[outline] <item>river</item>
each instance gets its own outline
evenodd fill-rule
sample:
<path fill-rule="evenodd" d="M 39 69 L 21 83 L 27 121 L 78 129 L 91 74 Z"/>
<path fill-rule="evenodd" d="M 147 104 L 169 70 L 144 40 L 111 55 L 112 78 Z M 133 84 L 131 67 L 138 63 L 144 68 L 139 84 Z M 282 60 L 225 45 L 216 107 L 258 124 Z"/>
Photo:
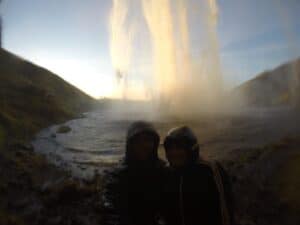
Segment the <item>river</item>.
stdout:
<path fill-rule="evenodd" d="M 57 130 L 61 125 L 54 125 L 39 132 L 32 142 L 36 152 L 43 154 L 53 163 L 69 171 L 76 177 L 85 178 L 89 178 L 93 177 L 95 173 L 101 173 L 106 169 L 114 165 L 120 161 L 124 155 L 124 148 L 127 128 L 133 121 L 140 120 L 146 120 L 154 123 L 162 138 L 161 142 L 169 129 L 181 125 L 188 125 L 195 131 L 198 137 L 201 148 L 201 153 L 205 158 L 221 160 L 231 157 L 237 149 L 241 151 L 254 147 L 261 146 L 275 141 L 281 138 L 297 134 L 300 132 L 299 119 L 297 115 L 292 113 L 287 108 L 267 109 L 250 109 L 242 111 L 233 115 L 211 116 L 206 116 L 196 120 L 181 120 L 177 118 L 170 118 L 154 116 L 149 108 L 145 107 L 133 107 L 129 105 L 119 107 L 106 107 L 90 112 L 85 113 L 82 118 L 71 120 L 62 125 L 70 126 L 71 131 L 66 133 L 58 133 Z M 164 159 L 164 150 L 160 144 L 159 153 L 160 157 Z"/>

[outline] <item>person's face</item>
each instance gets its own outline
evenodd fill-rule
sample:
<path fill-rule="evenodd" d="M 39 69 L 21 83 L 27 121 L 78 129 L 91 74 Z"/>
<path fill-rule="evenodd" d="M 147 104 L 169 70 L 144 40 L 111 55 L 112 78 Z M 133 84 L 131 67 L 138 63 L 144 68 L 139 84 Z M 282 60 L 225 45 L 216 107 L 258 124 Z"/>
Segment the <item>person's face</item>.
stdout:
<path fill-rule="evenodd" d="M 166 156 L 171 167 L 176 167 L 174 168 L 183 167 L 187 162 L 188 157 L 187 153 L 183 147 L 179 145 L 173 144 L 166 148 Z"/>
<path fill-rule="evenodd" d="M 143 133 L 142 134 L 138 134 L 134 139 L 134 140 L 131 144 L 131 150 L 135 160 L 142 161 L 149 160 L 152 155 L 154 150 L 155 151 L 156 151 L 155 147 L 155 141 L 152 135 L 151 134 Z"/>

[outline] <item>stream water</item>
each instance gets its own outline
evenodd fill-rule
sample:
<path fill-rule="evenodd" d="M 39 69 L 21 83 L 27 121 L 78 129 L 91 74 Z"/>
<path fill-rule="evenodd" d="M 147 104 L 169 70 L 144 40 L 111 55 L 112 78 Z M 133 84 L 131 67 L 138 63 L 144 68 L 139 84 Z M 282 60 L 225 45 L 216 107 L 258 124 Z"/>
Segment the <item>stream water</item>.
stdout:
<path fill-rule="evenodd" d="M 292 115 L 288 109 L 279 109 L 267 110 L 263 109 L 244 112 L 234 116 L 207 117 L 197 120 L 161 119 L 156 118 L 147 113 L 149 111 L 146 107 L 138 110 L 133 107 L 128 106 L 128 109 L 121 112 L 113 108 L 108 107 L 96 111 L 85 113 L 83 118 L 72 120 L 67 122 L 63 125 L 71 127 L 71 131 L 66 133 L 58 133 L 57 130 L 62 125 L 54 125 L 39 132 L 36 136 L 32 143 L 36 151 L 47 156 L 48 160 L 59 166 L 71 171 L 74 176 L 84 178 L 90 178 L 96 173 L 100 173 L 106 168 L 118 163 L 122 158 L 124 154 L 126 131 L 129 125 L 134 121 L 143 119 L 154 123 L 162 138 L 161 142 L 169 129 L 173 127 L 185 124 L 190 126 L 196 133 L 199 139 L 202 155 L 207 158 L 212 159 L 219 159 L 230 158 L 236 149 L 243 150 L 273 142 L 283 137 L 300 133 L 299 119 L 296 115 Z M 162 146 L 159 147 L 159 155 L 164 159 L 164 152 Z"/>

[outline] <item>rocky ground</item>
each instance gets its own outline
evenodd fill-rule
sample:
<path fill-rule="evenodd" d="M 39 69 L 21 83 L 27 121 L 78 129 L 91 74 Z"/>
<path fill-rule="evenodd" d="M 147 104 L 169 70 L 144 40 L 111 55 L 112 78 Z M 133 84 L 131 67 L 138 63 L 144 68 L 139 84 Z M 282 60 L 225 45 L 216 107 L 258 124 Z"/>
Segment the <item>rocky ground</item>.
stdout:
<path fill-rule="evenodd" d="M 15 224 L 31 224 L 29 225 L 40 224 L 50 225 L 59 224 L 99 224 L 100 214 L 99 209 L 100 201 L 99 192 L 101 184 L 100 177 L 91 181 L 86 181 L 73 179 L 68 173 L 52 166 L 41 156 L 34 153 L 30 145 L 25 145 L 17 144 L 9 147 L 9 154 L 0 155 L 0 175 L 1 179 L 0 188 L 0 224 L 6 225 Z"/>
<path fill-rule="evenodd" d="M 0 224 L 28 224 L 32 225 L 37 224 L 53 225 L 66 224 L 82 225 L 87 224 L 100 224 L 101 214 L 100 206 L 101 176 L 89 181 L 73 179 L 70 174 L 51 165 L 41 156 L 34 153 L 31 146 L 19 143 L 9 146 L 9 154 L 0 156 L 0 175 L 1 179 L 0 190 L 1 203 L 0 208 Z M 222 162 L 228 170 L 232 178 L 236 204 L 236 213 L 238 224 L 245 225 L 286 225 L 299 224 L 300 220 L 299 214 L 300 198 L 298 191 L 300 187 L 299 177 L 300 173 L 299 167 L 300 157 L 299 149 L 300 141 L 299 137 L 281 139 L 278 143 L 255 149 L 235 149 L 235 158 Z"/>
<path fill-rule="evenodd" d="M 87 110 L 95 101 L 53 74 L 3 50 L 0 50 L 0 149 L 0 225 L 35 225 L 39 224 L 48 225 L 95 225 L 100 223 L 101 215 L 100 205 L 101 177 L 97 177 L 89 181 L 75 179 L 68 173 L 48 163 L 44 157 L 35 153 L 29 142 L 35 133 L 41 129 L 55 123 L 59 123 L 73 118 L 82 112 Z M 232 149 L 232 158 L 227 158 L 222 162 L 228 170 L 232 178 L 236 204 L 236 211 L 238 223 L 242 225 L 289 225 L 300 224 L 300 180 L 300 157 L 299 153 L 300 137 L 289 137 L 261 148 L 248 148 Z M 62 127 L 58 132 L 68 132 L 68 127 Z"/>
<path fill-rule="evenodd" d="M 233 150 L 235 158 L 222 162 L 228 170 L 232 177 L 234 194 L 235 196 L 237 221 L 242 225 L 293 225 L 300 224 L 300 183 L 299 179 L 300 171 L 300 137 L 287 137 L 274 144 L 266 145 L 265 147 L 253 149 L 239 149 Z"/>
<path fill-rule="evenodd" d="M 52 166 L 42 156 L 35 154 L 32 146 L 28 144 L 36 132 L 51 125 L 75 118 L 83 112 L 90 110 L 94 107 L 96 101 L 54 74 L 0 48 L 0 176 L 0 225 L 20 224 L 24 225 L 45 224 L 98 224 L 99 218 L 98 206 L 99 202 L 98 181 L 90 182 L 75 180 L 66 172 Z M 61 132 L 66 132 L 66 128 L 62 128 Z"/>

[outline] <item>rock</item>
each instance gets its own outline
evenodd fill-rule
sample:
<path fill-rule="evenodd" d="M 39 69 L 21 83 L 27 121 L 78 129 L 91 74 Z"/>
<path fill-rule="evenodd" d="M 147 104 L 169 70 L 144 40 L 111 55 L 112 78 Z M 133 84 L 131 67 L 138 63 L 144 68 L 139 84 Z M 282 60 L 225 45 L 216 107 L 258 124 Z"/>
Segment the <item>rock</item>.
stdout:
<path fill-rule="evenodd" d="M 47 181 L 43 184 L 42 184 L 41 188 L 41 192 L 44 193 L 50 192 L 54 190 L 59 186 L 63 184 L 66 180 L 68 178 L 63 177 L 61 178 L 60 178 L 54 181 L 52 180 Z"/>
<path fill-rule="evenodd" d="M 29 152 L 33 152 L 34 150 L 34 148 L 31 143 L 22 142 L 18 141 L 19 142 L 12 143 L 9 148 L 9 149 L 17 151 L 15 150 L 24 150 Z"/>
<path fill-rule="evenodd" d="M 51 138 L 56 138 L 56 134 L 54 133 L 52 133 L 51 136 Z"/>
<path fill-rule="evenodd" d="M 86 115 L 82 113 L 79 115 L 78 114 L 78 118 L 81 119 L 86 118 Z"/>
<path fill-rule="evenodd" d="M 82 170 L 86 170 L 88 168 L 85 166 L 80 165 L 79 168 Z"/>
<path fill-rule="evenodd" d="M 63 125 L 59 127 L 56 132 L 59 133 L 67 133 L 71 131 L 71 128 L 70 127 L 66 125 Z"/>

